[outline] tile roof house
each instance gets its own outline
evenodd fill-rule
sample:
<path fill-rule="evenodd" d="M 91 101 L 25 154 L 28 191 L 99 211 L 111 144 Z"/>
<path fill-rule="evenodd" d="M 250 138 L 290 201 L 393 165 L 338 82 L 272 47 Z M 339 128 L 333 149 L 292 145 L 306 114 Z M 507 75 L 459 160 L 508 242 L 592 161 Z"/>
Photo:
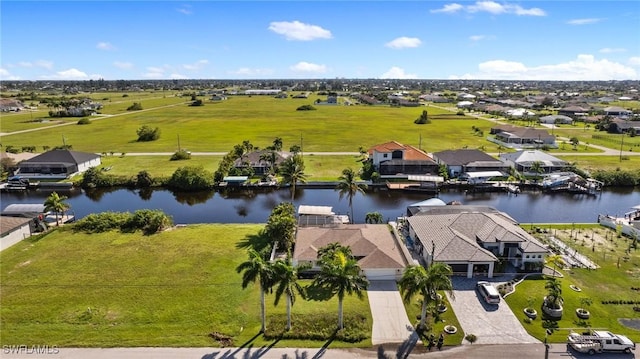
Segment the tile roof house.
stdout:
<path fill-rule="evenodd" d="M 255 175 L 261 175 L 267 173 L 271 164 L 263 158 L 263 155 L 267 156 L 271 154 L 272 151 L 266 150 L 260 150 L 251 152 L 239 158 L 234 161 L 234 167 L 239 168 L 243 168 L 248 166 L 253 168 Z M 278 166 L 284 162 L 288 158 L 292 156 L 291 152 L 281 151 L 275 151 L 275 166 Z"/>
<path fill-rule="evenodd" d="M 476 149 L 461 149 L 457 150 L 449 150 L 433 153 L 433 157 L 436 163 L 446 165 L 450 177 L 456 177 L 464 173 L 469 172 L 496 171 L 508 171 L 509 166 L 487 154 L 486 153 Z"/>
<path fill-rule="evenodd" d="M 557 147 L 555 136 L 549 133 L 545 130 L 528 127 L 524 127 L 508 125 L 497 125 L 499 126 L 492 127 L 490 133 L 494 135 L 494 142 L 499 143 L 508 148 L 535 148 L 546 145 L 553 148 Z"/>
<path fill-rule="evenodd" d="M 19 242 L 25 238 L 30 237 L 34 231 L 32 226 L 33 220 L 30 218 L 6 216 L 2 216 L 0 216 L 0 251 L 1 251 Z"/>
<path fill-rule="evenodd" d="M 316 265 L 319 249 L 333 243 L 337 243 L 351 248 L 352 253 L 357 260 L 362 270 L 369 280 L 396 280 L 400 278 L 409 261 L 410 256 L 404 245 L 399 242 L 386 224 L 343 224 L 329 227 L 298 227 L 296 235 L 295 248 L 293 255 L 293 264 L 308 263 L 312 265 L 312 270 L 319 270 Z"/>
<path fill-rule="evenodd" d="M 382 175 L 413 174 L 418 174 L 422 175 L 429 174 L 436 174 L 438 170 L 438 165 L 427 153 L 411 145 L 405 145 L 395 141 L 372 146 L 368 151 L 369 157 L 377 171 Z"/>
<path fill-rule="evenodd" d="M 491 207 L 457 205 L 447 206 L 421 207 L 419 212 L 408 218 L 410 240 L 414 243 L 414 250 L 428 262 L 440 262 L 450 264 L 455 274 L 464 275 L 469 278 L 473 278 L 474 272 L 493 277 L 495 266 L 499 261 L 498 256 L 504 256 L 510 264 L 520 269 L 531 270 L 541 269 L 548 251 L 546 247 L 520 227 L 516 221 L 506 214 Z"/>
<path fill-rule="evenodd" d="M 101 156 L 93 153 L 89 153 L 66 150 L 52 150 L 23 161 L 18 164 L 18 169 L 15 175 L 23 178 L 38 179 L 63 179 L 75 174 L 83 172 L 92 167 L 100 166 L 101 162 Z"/>
<path fill-rule="evenodd" d="M 618 106 L 608 106 L 610 107 L 605 107 L 603 110 L 605 115 L 616 116 L 630 116 L 634 113 L 632 111 Z"/>
<path fill-rule="evenodd" d="M 534 162 L 539 162 L 541 167 L 545 173 L 549 173 L 561 171 L 569 164 L 565 161 L 538 150 L 524 150 L 511 153 L 505 153 L 500 155 L 500 159 L 508 165 L 521 172 L 530 172 Z"/>
<path fill-rule="evenodd" d="M 572 124 L 574 120 L 570 117 L 563 115 L 547 115 L 549 116 L 544 116 L 539 118 L 540 123 L 549 124 Z"/>

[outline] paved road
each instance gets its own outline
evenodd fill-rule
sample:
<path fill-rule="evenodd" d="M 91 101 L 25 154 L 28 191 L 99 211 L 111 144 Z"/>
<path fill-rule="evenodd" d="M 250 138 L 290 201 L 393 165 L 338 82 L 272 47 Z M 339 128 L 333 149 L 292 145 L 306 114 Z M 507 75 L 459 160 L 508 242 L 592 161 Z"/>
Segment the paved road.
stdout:
<path fill-rule="evenodd" d="M 410 340 L 415 344 L 419 340 L 407 315 L 395 281 L 371 281 L 367 293 L 372 314 L 373 319 L 372 338 L 372 344 L 375 345 L 386 343 L 401 343 Z"/>
<path fill-rule="evenodd" d="M 426 352 L 424 349 L 408 351 L 405 346 L 376 346 L 370 349 L 350 349 L 346 350 L 314 348 L 270 348 L 266 347 L 254 348 L 115 348 L 102 349 L 68 348 L 52 349 L 49 354 L 36 354 L 32 352 L 23 351 L 18 353 L 9 353 L 6 346 L 1 353 L 0 357 L 8 359 L 28 358 L 33 359 L 47 358 L 66 359 L 109 359 L 113 358 L 120 359 L 229 359 L 236 358 L 251 359 L 258 358 L 269 359 L 306 358 L 310 359 L 325 358 L 331 359 L 374 358 L 382 359 L 411 358 L 438 359 L 442 358 L 453 359 L 539 359 L 544 358 L 545 348 L 543 344 L 480 345 L 475 344 L 446 348 L 441 351 Z M 555 344 L 550 346 L 548 355 L 550 359 L 586 358 L 591 356 L 567 352 L 565 344 Z M 619 354 L 598 354 L 597 359 L 632 359 L 637 357 L 633 354 Z"/>

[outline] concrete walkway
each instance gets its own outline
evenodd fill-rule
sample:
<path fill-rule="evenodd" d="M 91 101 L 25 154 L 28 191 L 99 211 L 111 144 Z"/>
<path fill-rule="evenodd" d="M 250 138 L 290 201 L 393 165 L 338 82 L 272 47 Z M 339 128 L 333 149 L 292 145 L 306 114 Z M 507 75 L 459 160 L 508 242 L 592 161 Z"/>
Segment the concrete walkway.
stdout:
<path fill-rule="evenodd" d="M 373 319 L 372 342 L 373 345 L 388 343 L 418 342 L 418 337 L 413 328 L 406 313 L 404 306 L 395 281 L 372 281 L 369 286 L 367 293 L 372 314 Z"/>
<path fill-rule="evenodd" d="M 528 334 L 506 302 L 502 300 L 498 306 L 486 304 L 474 288 L 479 279 L 475 278 L 452 277 L 455 299 L 448 297 L 465 334 L 474 334 L 478 337 L 477 344 L 527 344 L 540 343 L 540 341 Z M 506 278 L 481 279 L 489 281 L 495 286 L 512 278 Z"/>

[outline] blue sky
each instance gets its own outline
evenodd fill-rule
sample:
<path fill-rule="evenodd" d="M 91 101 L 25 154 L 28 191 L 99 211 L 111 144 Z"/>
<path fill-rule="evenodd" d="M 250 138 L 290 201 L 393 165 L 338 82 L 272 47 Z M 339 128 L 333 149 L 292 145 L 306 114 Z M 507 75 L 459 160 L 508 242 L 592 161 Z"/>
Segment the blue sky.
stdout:
<path fill-rule="evenodd" d="M 227 79 L 364 78 L 574 80 L 640 80 L 640 1 L 364 1 L 126 1 L 26 1 L 4 0 L 0 2 L 0 80 L 174 79 Z"/>

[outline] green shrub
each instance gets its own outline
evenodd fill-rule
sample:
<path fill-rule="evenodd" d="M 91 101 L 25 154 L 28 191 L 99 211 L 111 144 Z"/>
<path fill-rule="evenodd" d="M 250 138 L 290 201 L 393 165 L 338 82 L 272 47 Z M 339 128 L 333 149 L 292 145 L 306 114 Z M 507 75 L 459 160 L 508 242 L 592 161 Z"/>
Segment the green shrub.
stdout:
<path fill-rule="evenodd" d="M 120 230 L 128 231 L 142 230 L 145 235 L 153 234 L 161 231 L 171 226 L 173 221 L 164 212 L 157 210 L 144 209 L 135 211 L 134 213 Z"/>
<path fill-rule="evenodd" d="M 126 111 L 138 111 L 143 109 L 143 108 L 141 104 L 142 103 L 134 102 L 131 106 L 127 107 Z"/>
<path fill-rule="evenodd" d="M 79 125 L 84 125 L 89 124 L 91 123 L 90 119 L 85 117 L 85 118 L 80 119 L 77 123 Z"/>
<path fill-rule="evenodd" d="M 170 160 L 172 161 L 183 160 L 187 160 L 191 158 L 191 153 L 188 151 L 182 149 L 177 151 L 171 156 Z"/>
<path fill-rule="evenodd" d="M 143 125 L 137 131 L 138 138 L 137 141 L 140 142 L 144 142 L 157 140 L 160 136 L 160 130 L 157 126 L 155 129 L 150 127 L 151 126 Z"/>
<path fill-rule="evenodd" d="M 316 108 L 314 106 L 310 105 L 302 105 L 295 110 L 300 111 L 305 111 L 316 110 Z"/>
<path fill-rule="evenodd" d="M 150 174 L 145 170 L 142 170 L 137 174 L 136 179 L 136 187 L 143 188 L 147 187 L 151 187 L 154 183 L 154 181 Z"/>
<path fill-rule="evenodd" d="M 96 233 L 114 230 L 119 230 L 125 232 L 134 232 L 137 230 L 142 230 L 144 234 L 148 235 L 156 233 L 170 227 L 173 223 L 170 217 L 160 210 L 153 210 L 146 209 L 137 211 L 132 214 L 127 212 L 107 212 L 90 214 L 78 221 L 73 226 L 73 230 L 89 233 Z"/>
<path fill-rule="evenodd" d="M 186 166 L 177 169 L 172 175 L 167 184 L 168 187 L 175 189 L 187 191 L 195 191 L 209 189 L 213 187 L 213 174 L 206 170 L 201 166 L 196 167 Z"/>
<path fill-rule="evenodd" d="M 88 215 L 73 224 L 73 230 L 89 233 L 96 233 L 119 229 L 128 221 L 130 215 L 129 213 L 115 212 L 105 212 L 101 213 L 93 213 Z"/>

